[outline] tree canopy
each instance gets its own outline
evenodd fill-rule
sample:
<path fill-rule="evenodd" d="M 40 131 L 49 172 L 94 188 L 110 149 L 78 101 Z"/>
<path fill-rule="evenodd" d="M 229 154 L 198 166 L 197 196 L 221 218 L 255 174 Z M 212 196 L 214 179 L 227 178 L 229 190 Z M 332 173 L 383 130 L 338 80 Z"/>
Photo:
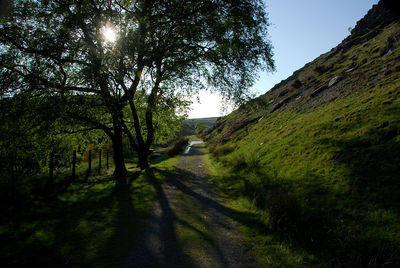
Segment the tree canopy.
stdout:
<path fill-rule="evenodd" d="M 202 89 L 218 90 L 226 99 L 242 100 L 255 80 L 259 70 L 273 70 L 272 54 L 267 32 L 268 22 L 262 0 L 201 0 L 197 1 L 183 0 L 92 1 L 86 0 L 67 1 L 63 0 L 38 0 L 34 1 L 16 1 L 8 17 L 1 18 L 0 38 L 2 98 L 26 94 L 38 97 L 57 97 L 64 110 L 62 115 L 87 127 L 101 129 L 113 142 L 116 168 L 114 174 L 119 178 L 125 178 L 126 172 L 122 150 L 122 135 L 127 135 L 132 146 L 138 153 L 140 168 L 148 168 L 148 150 L 154 141 L 157 123 L 154 119 L 155 114 L 182 106 L 186 102 L 181 98 L 186 94 L 195 93 Z M 103 32 L 116 35 L 112 39 Z"/>

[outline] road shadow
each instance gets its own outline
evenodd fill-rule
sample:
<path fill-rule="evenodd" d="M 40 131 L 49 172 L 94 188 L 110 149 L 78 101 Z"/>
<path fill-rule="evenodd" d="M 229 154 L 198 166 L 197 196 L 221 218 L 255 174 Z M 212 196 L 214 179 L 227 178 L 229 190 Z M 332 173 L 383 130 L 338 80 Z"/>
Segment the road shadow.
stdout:
<path fill-rule="evenodd" d="M 169 201 L 165 193 L 152 168 L 146 169 L 146 174 L 148 181 L 156 191 L 158 206 L 155 207 L 155 212 L 146 223 L 142 231 L 138 234 L 127 258 L 125 258 L 117 267 L 189 267 L 194 265 L 190 261 L 188 256 L 185 256 L 179 243 L 176 234 L 176 222 L 179 221 L 170 205 Z"/>
<path fill-rule="evenodd" d="M 160 174 L 168 177 L 166 185 L 174 187 L 179 192 L 199 200 L 202 205 L 213 208 L 222 214 L 235 219 L 240 219 L 243 221 L 247 218 L 246 224 L 254 224 L 249 218 L 250 215 L 244 215 L 244 213 L 237 212 L 222 205 L 216 201 L 208 198 L 197 193 L 192 190 L 181 181 L 184 176 L 195 176 L 191 173 L 178 168 L 173 172 L 155 168 L 151 168 L 146 171 L 147 178 L 156 191 L 157 195 L 158 204 L 155 209 L 155 213 L 145 225 L 144 230 L 139 234 L 131 251 L 128 257 L 118 267 L 192 267 L 196 266 L 192 259 L 184 252 L 178 238 L 177 230 L 177 226 L 180 225 L 193 231 L 209 244 L 214 252 L 218 262 L 223 267 L 228 267 L 229 263 L 225 256 L 213 237 L 179 217 L 171 206 L 171 197 L 169 197 L 161 185 L 163 183 L 157 179 Z"/>
<path fill-rule="evenodd" d="M 167 183 L 175 187 L 184 193 L 198 200 L 203 205 L 214 209 L 220 213 L 242 224 L 264 230 L 264 232 L 268 230 L 268 228 L 265 223 L 260 221 L 253 213 L 237 211 L 224 205 L 219 201 L 210 198 L 198 193 L 194 191 L 185 184 L 184 181 L 189 180 L 196 185 L 196 179 L 197 175 L 191 172 L 178 168 L 176 168 L 173 176 L 171 176 Z"/>

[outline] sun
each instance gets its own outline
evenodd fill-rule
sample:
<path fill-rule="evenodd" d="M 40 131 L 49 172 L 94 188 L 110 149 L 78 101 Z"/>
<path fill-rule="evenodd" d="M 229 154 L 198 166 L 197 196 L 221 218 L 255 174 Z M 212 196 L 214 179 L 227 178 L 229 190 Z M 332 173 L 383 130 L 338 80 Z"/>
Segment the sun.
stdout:
<path fill-rule="evenodd" d="M 107 25 L 102 27 L 101 31 L 106 42 L 114 43 L 116 40 L 116 33 L 112 26 Z"/>

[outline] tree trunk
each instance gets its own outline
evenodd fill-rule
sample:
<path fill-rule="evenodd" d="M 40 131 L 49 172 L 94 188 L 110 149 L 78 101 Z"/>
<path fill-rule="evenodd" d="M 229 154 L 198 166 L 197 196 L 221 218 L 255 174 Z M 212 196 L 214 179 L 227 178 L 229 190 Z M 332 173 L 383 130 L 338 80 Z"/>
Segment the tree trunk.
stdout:
<path fill-rule="evenodd" d="M 139 168 L 143 170 L 149 168 L 148 153 L 148 148 L 138 148 L 137 152 L 138 154 L 138 164 Z"/>
<path fill-rule="evenodd" d="M 113 148 L 113 155 L 115 168 L 114 172 L 114 176 L 116 180 L 116 183 L 125 181 L 127 175 L 127 171 L 125 165 L 123 153 L 122 132 L 122 126 L 117 122 L 115 122 L 117 120 L 112 120 L 114 121 L 114 133 L 112 142 Z"/>

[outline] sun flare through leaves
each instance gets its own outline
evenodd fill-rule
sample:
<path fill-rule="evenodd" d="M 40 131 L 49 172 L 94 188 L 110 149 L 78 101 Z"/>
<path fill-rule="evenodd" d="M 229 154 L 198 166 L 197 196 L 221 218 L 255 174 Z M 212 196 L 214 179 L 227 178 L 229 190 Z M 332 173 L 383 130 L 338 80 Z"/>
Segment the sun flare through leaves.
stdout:
<path fill-rule="evenodd" d="M 114 43 L 116 41 L 117 35 L 115 30 L 114 27 L 113 27 L 109 25 L 104 25 L 101 30 L 104 40 L 109 43 Z"/>

